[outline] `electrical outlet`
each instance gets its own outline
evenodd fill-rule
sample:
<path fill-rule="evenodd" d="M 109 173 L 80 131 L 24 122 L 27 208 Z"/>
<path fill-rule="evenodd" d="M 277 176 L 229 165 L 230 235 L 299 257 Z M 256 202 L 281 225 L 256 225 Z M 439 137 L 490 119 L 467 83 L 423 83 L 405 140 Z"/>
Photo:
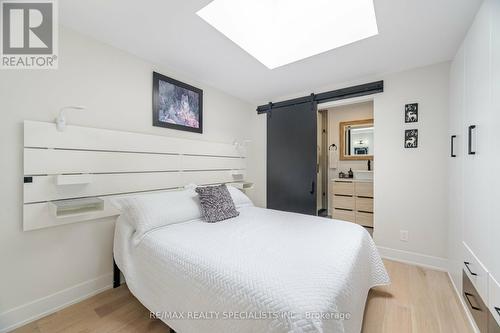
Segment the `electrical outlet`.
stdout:
<path fill-rule="evenodd" d="M 406 230 L 400 230 L 400 239 L 401 241 L 408 242 L 408 231 Z"/>

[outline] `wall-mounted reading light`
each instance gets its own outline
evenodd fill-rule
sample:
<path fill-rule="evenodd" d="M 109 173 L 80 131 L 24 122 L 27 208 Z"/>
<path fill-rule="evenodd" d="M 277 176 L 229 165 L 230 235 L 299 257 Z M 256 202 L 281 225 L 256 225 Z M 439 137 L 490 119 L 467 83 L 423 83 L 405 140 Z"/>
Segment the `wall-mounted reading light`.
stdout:
<path fill-rule="evenodd" d="M 59 110 L 59 114 L 57 118 L 55 120 L 56 126 L 58 131 L 64 131 L 66 127 L 66 123 L 65 110 L 70 110 L 68 109 L 75 110 L 84 110 L 87 108 L 83 106 L 65 106 Z"/>
<path fill-rule="evenodd" d="M 247 139 L 242 141 L 236 140 L 236 138 L 233 142 L 233 144 L 236 148 L 237 149 L 238 149 L 245 146 L 253 141 Z"/>
<path fill-rule="evenodd" d="M 251 140 L 238 140 L 234 139 L 233 144 L 234 147 L 240 156 L 241 157 L 243 157 L 243 152 L 244 154 L 247 145 L 253 141 Z"/>
<path fill-rule="evenodd" d="M 247 145 L 253 141 L 247 139 L 245 140 L 240 141 L 236 139 L 233 142 L 233 144 L 240 157 L 242 157 L 243 153 L 245 150 Z"/>
<path fill-rule="evenodd" d="M 236 170 L 231 170 L 231 174 L 234 182 L 231 182 L 231 185 L 239 189 L 244 192 L 244 191 L 253 187 L 253 183 L 245 181 L 245 171 L 241 169 Z M 233 142 L 233 145 L 238 153 L 239 157 L 243 159 L 244 152 L 246 152 L 246 147 L 253 141 L 247 139 L 243 140 L 239 140 L 235 139 Z"/>

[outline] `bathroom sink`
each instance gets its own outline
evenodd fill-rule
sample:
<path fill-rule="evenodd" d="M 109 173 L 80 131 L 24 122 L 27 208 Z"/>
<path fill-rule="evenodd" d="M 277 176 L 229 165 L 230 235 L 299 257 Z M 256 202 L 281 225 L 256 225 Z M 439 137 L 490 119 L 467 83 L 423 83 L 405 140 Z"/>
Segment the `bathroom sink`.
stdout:
<path fill-rule="evenodd" d="M 354 170 L 353 173 L 354 175 L 354 179 L 365 180 L 373 180 L 373 171 L 363 170 Z"/>

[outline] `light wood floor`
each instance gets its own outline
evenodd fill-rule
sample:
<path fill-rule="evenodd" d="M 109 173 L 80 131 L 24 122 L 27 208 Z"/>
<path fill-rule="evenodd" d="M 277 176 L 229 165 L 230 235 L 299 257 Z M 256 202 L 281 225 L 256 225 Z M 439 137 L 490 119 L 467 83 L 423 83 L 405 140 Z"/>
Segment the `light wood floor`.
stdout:
<path fill-rule="evenodd" d="M 465 318 L 465 314 L 459 303 L 447 274 L 440 272 L 386 260 L 384 261 L 392 281 L 390 286 L 374 288 L 369 292 L 364 318 L 363 333 L 403 333 L 408 332 L 425 333 L 444 332 L 449 333 L 472 332 Z M 121 332 L 169 332 L 168 328 L 162 321 L 149 319 L 149 311 L 145 308 L 132 296 L 124 284 L 119 288 L 107 291 L 15 330 L 16 333 L 36 333 L 78 332 L 84 333 Z"/>
<path fill-rule="evenodd" d="M 391 261 L 383 260 L 391 278 L 391 285 L 372 289 L 369 294 L 364 315 L 363 332 L 376 333 L 380 332 L 449 333 L 473 332 L 458 298 L 446 273 Z"/>

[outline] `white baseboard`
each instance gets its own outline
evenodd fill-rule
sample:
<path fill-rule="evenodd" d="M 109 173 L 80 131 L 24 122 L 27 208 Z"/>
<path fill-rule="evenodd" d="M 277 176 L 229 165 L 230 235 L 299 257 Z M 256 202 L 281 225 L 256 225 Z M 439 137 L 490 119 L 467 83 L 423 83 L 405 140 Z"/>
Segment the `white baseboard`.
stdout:
<path fill-rule="evenodd" d="M 454 290 L 463 308 L 471 327 L 475 333 L 481 333 L 474 320 L 463 299 L 461 296 L 459 291 L 454 281 L 449 272 L 448 273 L 448 277 L 450 280 Z"/>
<path fill-rule="evenodd" d="M 70 305 L 81 301 L 99 293 L 112 287 L 112 273 L 110 273 L 99 277 L 79 284 L 47 296 L 22 305 L 2 313 L 0 313 L 0 333 L 7 332 L 55 312 Z"/>
<path fill-rule="evenodd" d="M 448 272 L 448 260 L 445 258 L 437 257 L 418 253 L 395 249 L 379 246 L 377 247 L 382 258 L 410 264 L 428 268 L 436 270 Z"/>

